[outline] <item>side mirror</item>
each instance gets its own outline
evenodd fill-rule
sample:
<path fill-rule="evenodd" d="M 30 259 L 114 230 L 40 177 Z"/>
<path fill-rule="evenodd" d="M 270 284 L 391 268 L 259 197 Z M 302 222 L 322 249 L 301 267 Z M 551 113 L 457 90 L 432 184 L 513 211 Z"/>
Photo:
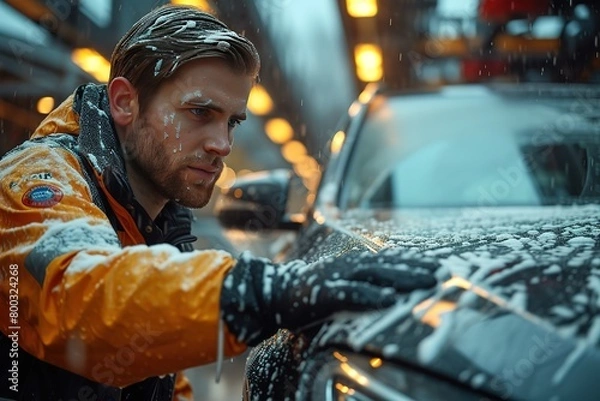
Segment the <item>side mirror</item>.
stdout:
<path fill-rule="evenodd" d="M 249 174 L 237 179 L 234 185 L 221 194 L 215 206 L 216 215 L 222 226 L 228 229 L 238 229 L 246 231 L 276 230 L 298 230 L 303 221 L 297 216 L 290 216 L 287 212 L 287 206 L 292 172 L 284 169 L 266 171 Z"/>

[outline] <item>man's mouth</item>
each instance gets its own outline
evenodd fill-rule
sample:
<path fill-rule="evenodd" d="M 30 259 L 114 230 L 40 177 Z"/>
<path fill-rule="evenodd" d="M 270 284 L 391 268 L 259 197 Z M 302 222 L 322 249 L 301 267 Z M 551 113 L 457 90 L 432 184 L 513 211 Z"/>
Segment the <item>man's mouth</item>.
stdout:
<path fill-rule="evenodd" d="M 216 178 L 220 172 L 220 168 L 212 165 L 206 165 L 188 165 L 187 167 L 188 173 L 191 177 L 194 182 L 199 181 L 210 181 Z"/>

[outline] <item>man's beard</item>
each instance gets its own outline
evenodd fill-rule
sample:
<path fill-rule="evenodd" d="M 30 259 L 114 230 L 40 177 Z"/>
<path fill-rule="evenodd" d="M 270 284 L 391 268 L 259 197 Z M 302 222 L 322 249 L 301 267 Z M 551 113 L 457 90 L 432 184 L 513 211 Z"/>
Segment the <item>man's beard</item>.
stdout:
<path fill-rule="evenodd" d="M 178 149 L 167 148 L 165 142 L 158 139 L 156 133 L 152 128 L 145 126 L 139 129 L 139 125 L 128 137 L 123 145 L 129 168 L 134 169 L 138 176 L 145 180 L 144 186 L 151 189 L 155 194 L 163 198 L 175 201 L 184 206 L 192 208 L 201 208 L 207 204 L 212 194 L 217 177 L 209 182 L 186 182 L 187 166 L 203 158 L 192 155 L 177 157 Z M 169 159 L 168 155 L 176 156 Z"/>

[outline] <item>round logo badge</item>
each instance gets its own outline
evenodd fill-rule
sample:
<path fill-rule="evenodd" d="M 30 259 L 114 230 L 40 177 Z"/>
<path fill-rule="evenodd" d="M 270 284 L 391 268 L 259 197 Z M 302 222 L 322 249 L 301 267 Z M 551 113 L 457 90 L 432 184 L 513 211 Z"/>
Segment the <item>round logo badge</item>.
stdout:
<path fill-rule="evenodd" d="M 29 189 L 23 196 L 22 201 L 23 204 L 30 207 L 43 208 L 51 207 L 57 204 L 61 201 L 63 194 L 61 190 L 55 186 L 51 185 L 39 185 Z"/>

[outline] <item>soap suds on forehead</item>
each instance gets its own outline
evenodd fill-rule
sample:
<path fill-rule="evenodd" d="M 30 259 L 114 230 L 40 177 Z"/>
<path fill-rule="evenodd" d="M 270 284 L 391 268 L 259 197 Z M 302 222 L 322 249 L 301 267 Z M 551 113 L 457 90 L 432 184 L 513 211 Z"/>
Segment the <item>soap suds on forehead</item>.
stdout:
<path fill-rule="evenodd" d="M 194 91 L 186 94 L 182 97 L 181 101 L 181 105 L 182 105 L 193 100 L 197 102 L 200 99 L 202 99 L 202 93 L 199 89 Z M 211 99 L 207 99 L 202 102 L 202 103 L 207 105 L 211 103 L 212 101 Z"/>

